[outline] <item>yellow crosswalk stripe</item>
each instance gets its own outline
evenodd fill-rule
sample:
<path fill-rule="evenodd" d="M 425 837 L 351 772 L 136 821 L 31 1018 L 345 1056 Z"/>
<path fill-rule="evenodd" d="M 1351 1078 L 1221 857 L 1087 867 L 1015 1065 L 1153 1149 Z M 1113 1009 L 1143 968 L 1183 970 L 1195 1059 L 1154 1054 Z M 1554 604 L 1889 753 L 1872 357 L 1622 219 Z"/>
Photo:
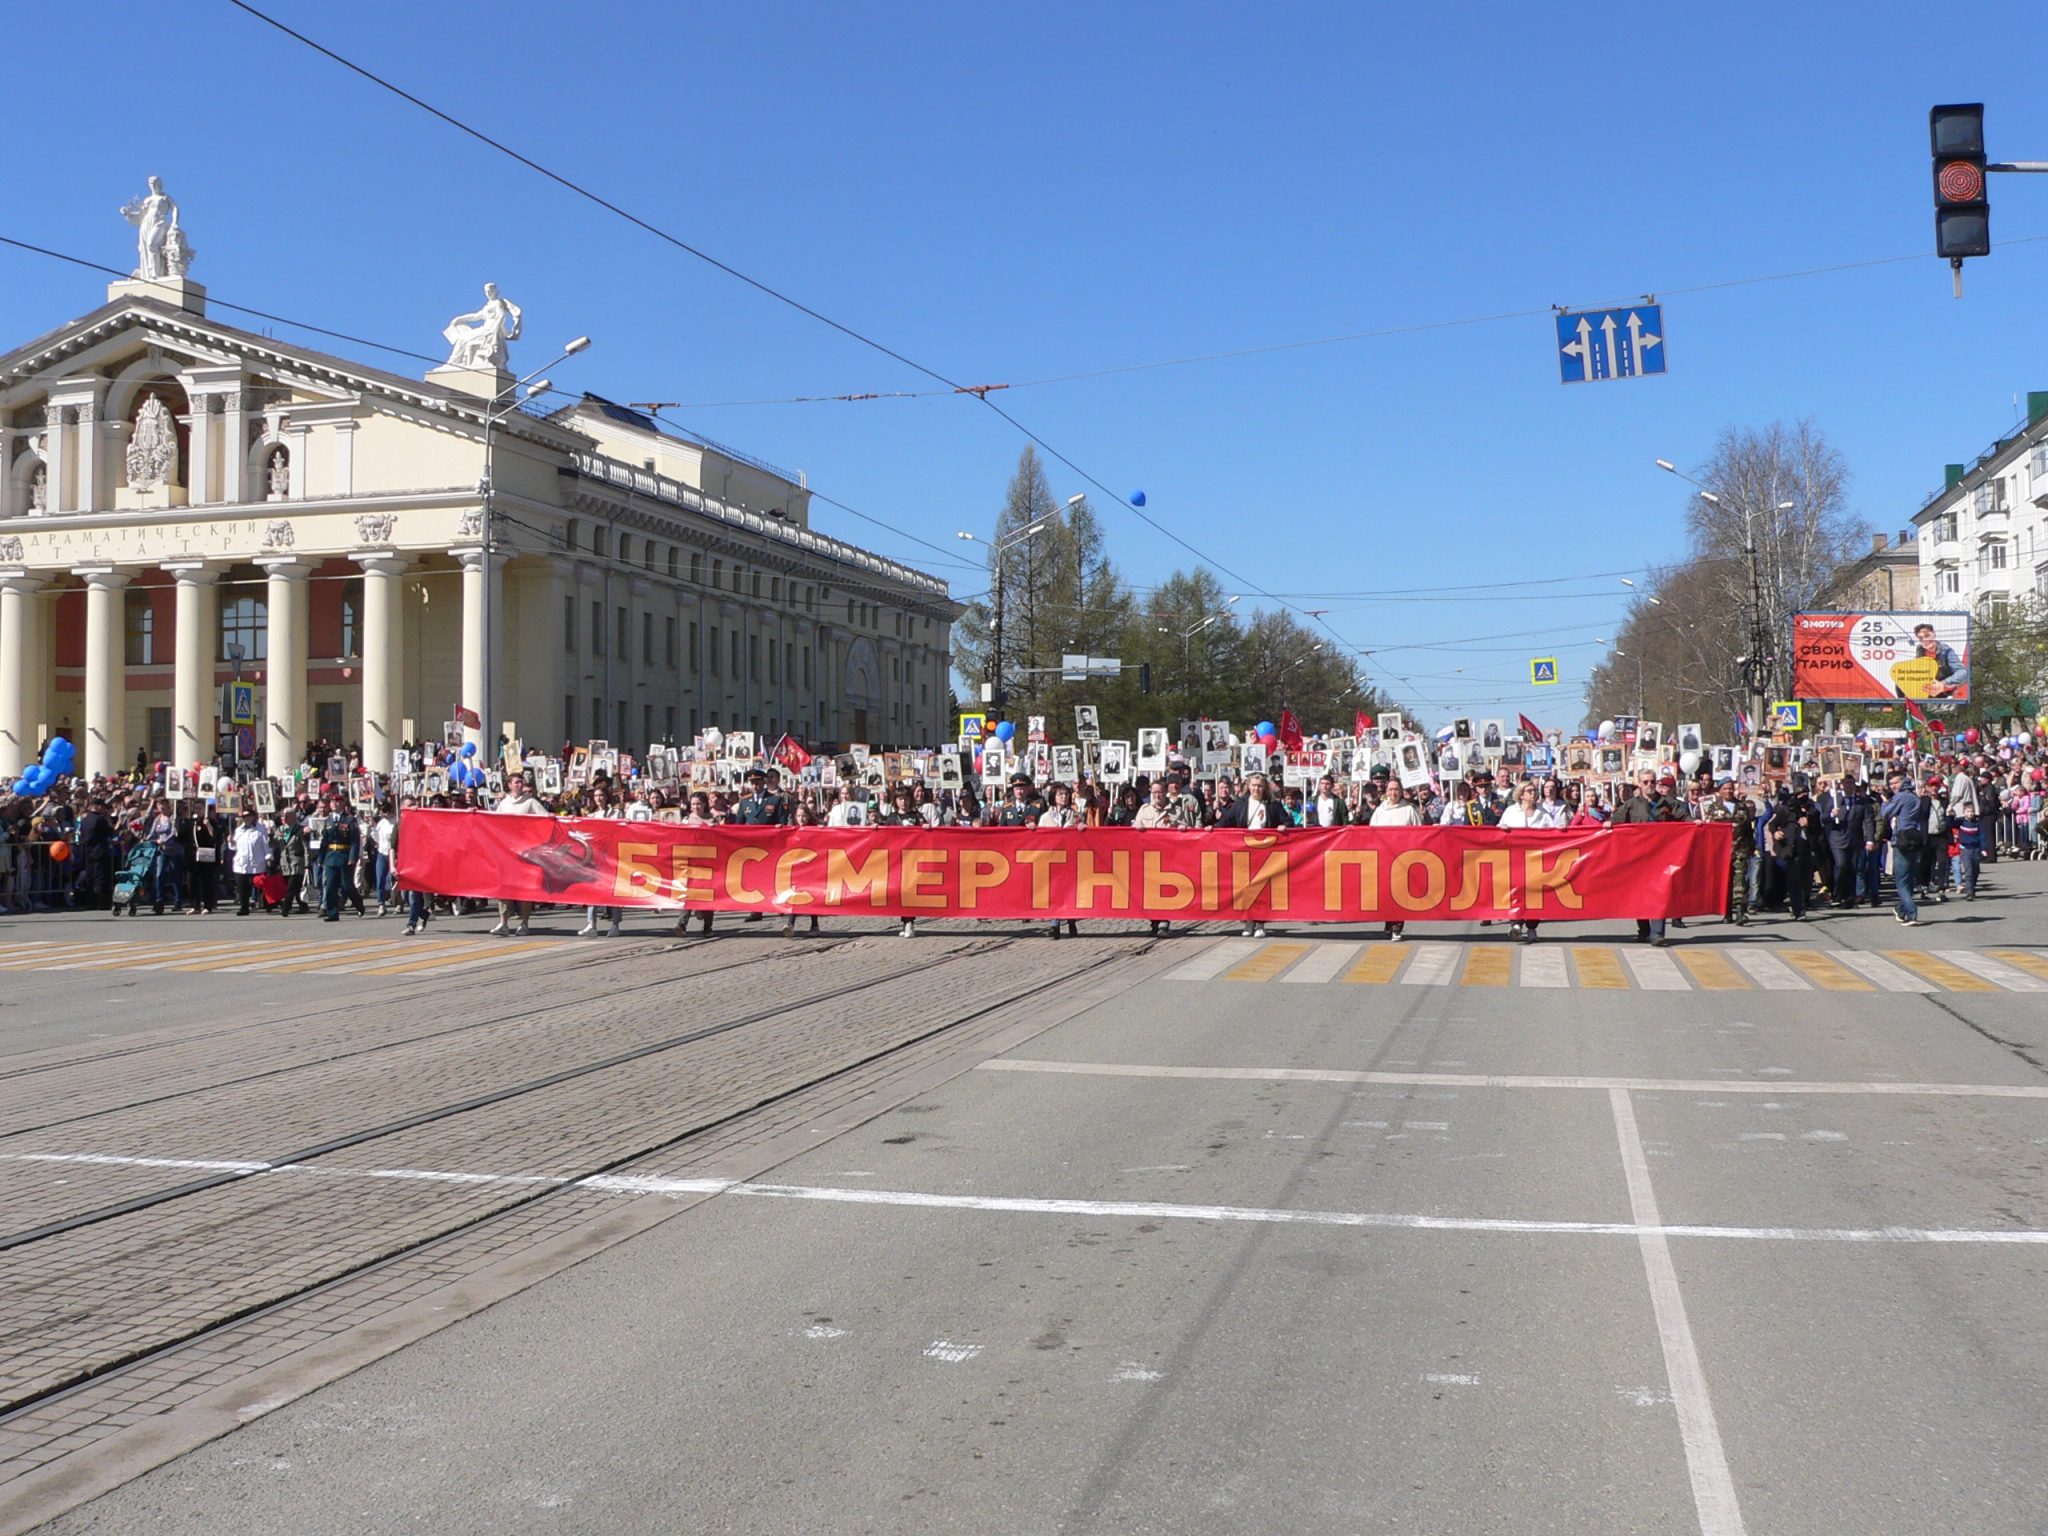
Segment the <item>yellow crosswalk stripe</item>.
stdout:
<path fill-rule="evenodd" d="M 1617 951 L 1609 946 L 1575 946 L 1571 952 L 1578 976 L 1580 986 L 1593 989 L 1628 989 L 1628 983 Z"/>
<path fill-rule="evenodd" d="M 1249 958 L 1224 973 L 1224 979 L 1229 981 L 1250 982 L 1270 981 L 1309 951 L 1311 945 L 1301 942 L 1272 942 L 1266 944 Z"/>
<path fill-rule="evenodd" d="M 1852 971 L 1830 956 L 1818 950 L 1802 949 L 1788 949 L 1779 953 L 1780 958 L 1814 985 L 1824 990 L 1869 992 L 1875 990 L 1870 981 Z"/>
<path fill-rule="evenodd" d="M 1365 950 L 1340 979 L 1345 983 L 1385 984 L 1391 982 L 1406 958 L 1406 951 L 1402 945 L 1391 942 L 1369 943 Z"/>
<path fill-rule="evenodd" d="M 1984 952 L 2038 977 L 2048 980 L 2048 957 L 2033 951 L 2014 949 L 1992 949 Z"/>
<path fill-rule="evenodd" d="M 1491 987 L 1505 987 L 1510 985 L 1512 966 L 1511 955 L 1507 949 L 1493 946 L 1474 946 L 1458 983 L 1464 986 Z"/>
<path fill-rule="evenodd" d="M 314 942 L 276 944 L 242 944 L 226 955 L 211 955 L 186 964 L 177 964 L 167 968 L 179 972 L 202 972 L 240 966 L 262 961 L 279 960 L 334 950 L 334 945 Z"/>
<path fill-rule="evenodd" d="M 1751 990 L 1751 985 L 1723 955 L 1713 951 L 1685 948 L 1677 952 L 1678 961 L 1690 974 L 1700 989 L 1710 991 Z"/>
<path fill-rule="evenodd" d="M 396 975 L 436 969 L 446 969 L 481 963 L 527 951 L 553 947 L 549 940 L 521 941 L 492 940 L 488 946 L 469 945 L 401 963 L 371 967 L 358 972 L 364 975 Z"/>
<path fill-rule="evenodd" d="M 1960 992 L 1996 992 L 2001 990 L 1993 983 L 1970 973 L 1952 963 L 1921 951 L 1896 949 L 1883 952 L 1888 958 L 1945 990 Z"/>

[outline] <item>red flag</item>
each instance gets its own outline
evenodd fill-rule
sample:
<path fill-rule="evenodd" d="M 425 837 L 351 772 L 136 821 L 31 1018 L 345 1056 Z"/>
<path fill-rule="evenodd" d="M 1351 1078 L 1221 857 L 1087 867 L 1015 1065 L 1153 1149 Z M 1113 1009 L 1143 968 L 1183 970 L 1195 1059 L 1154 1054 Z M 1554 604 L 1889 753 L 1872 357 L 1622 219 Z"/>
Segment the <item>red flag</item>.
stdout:
<path fill-rule="evenodd" d="M 1289 710 L 1283 709 L 1277 724 L 1277 735 L 1283 747 L 1291 752 L 1305 749 L 1305 737 L 1298 721 Z"/>
<path fill-rule="evenodd" d="M 1355 737 L 1363 741 L 1376 731 L 1376 720 L 1361 710 L 1355 713 L 1354 731 Z"/>
<path fill-rule="evenodd" d="M 774 750 L 774 760 L 793 773 L 799 773 L 811 763 L 812 755 L 792 736 L 785 734 Z"/>
<path fill-rule="evenodd" d="M 1544 738 L 1542 729 L 1525 714 L 1519 714 L 1519 720 L 1520 728 L 1527 741 L 1534 742 L 1541 742 Z"/>

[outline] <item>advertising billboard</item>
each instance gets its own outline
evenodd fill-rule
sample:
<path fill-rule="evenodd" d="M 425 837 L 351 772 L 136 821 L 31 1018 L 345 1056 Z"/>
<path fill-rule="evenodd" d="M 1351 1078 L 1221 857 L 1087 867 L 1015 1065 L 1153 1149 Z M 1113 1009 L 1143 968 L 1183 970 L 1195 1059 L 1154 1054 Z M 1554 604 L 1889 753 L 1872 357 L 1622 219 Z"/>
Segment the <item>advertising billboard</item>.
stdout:
<path fill-rule="evenodd" d="M 1964 612 L 1809 613 L 1793 616 L 1794 667 L 1792 692 L 1801 699 L 1819 702 L 1879 702 L 1905 699 L 1967 702 L 1970 697 L 1970 616 Z"/>

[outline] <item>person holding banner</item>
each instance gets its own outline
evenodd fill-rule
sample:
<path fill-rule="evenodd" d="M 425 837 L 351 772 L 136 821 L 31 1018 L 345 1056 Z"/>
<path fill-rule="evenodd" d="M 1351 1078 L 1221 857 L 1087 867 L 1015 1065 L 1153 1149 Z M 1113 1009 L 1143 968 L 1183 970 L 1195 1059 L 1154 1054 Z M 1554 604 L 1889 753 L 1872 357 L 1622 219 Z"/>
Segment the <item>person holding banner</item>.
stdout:
<path fill-rule="evenodd" d="M 814 829 L 822 827 L 824 823 L 815 806 L 809 799 L 801 799 L 795 805 L 791 825 L 800 829 Z M 783 937 L 794 938 L 798 932 L 796 912 L 792 911 L 786 916 Z M 815 935 L 821 931 L 819 918 L 814 911 L 809 916 L 808 932 Z"/>
<path fill-rule="evenodd" d="M 1041 828 L 1060 830 L 1077 828 L 1084 825 L 1084 814 L 1073 807 L 1071 786 L 1063 782 L 1053 784 L 1049 791 L 1050 806 L 1038 819 L 1036 825 Z M 1053 919 L 1048 926 L 1048 936 L 1056 940 L 1061 937 L 1061 920 Z M 1076 919 L 1065 919 L 1067 933 L 1078 937 L 1078 925 Z"/>
<path fill-rule="evenodd" d="M 689 795 L 689 810 L 682 820 L 682 825 L 696 827 L 710 827 L 718 824 L 717 818 L 713 815 L 709 794 L 699 791 Z M 709 936 L 713 922 L 713 911 L 708 906 L 698 914 L 701 936 Z M 673 932 L 675 936 L 686 936 L 689 914 L 686 910 L 678 916 Z"/>
<path fill-rule="evenodd" d="M 551 814 L 546 806 L 530 792 L 524 773 L 513 773 L 506 779 L 506 793 L 492 810 L 495 814 L 546 815 Z M 515 922 L 517 934 L 523 936 L 529 932 L 532 907 L 530 902 L 500 900 L 499 905 L 500 921 L 488 932 L 493 935 L 505 935 L 513 932 Z"/>
<path fill-rule="evenodd" d="M 1534 780 L 1525 780 L 1517 787 L 1515 801 L 1503 811 L 1497 824 L 1502 830 L 1559 830 L 1564 822 L 1542 802 L 1540 790 Z M 1510 923 L 1510 935 L 1516 942 L 1529 943 L 1534 941 L 1538 924 L 1534 921 L 1518 920 Z"/>
<path fill-rule="evenodd" d="M 1184 829 L 1188 824 L 1182 800 L 1170 794 L 1164 779 L 1154 779 L 1149 786 L 1147 803 L 1138 810 L 1131 824 L 1135 829 L 1143 831 Z M 1162 936 L 1170 932 L 1170 920 L 1153 919 L 1149 925 L 1152 936 Z"/>
<path fill-rule="evenodd" d="M 608 921 L 605 937 L 619 937 L 621 932 L 621 910 L 616 907 L 587 906 L 586 911 L 586 923 L 578 932 L 578 937 L 587 937 L 597 933 L 600 920 Z M 607 780 L 599 779 L 590 788 L 591 803 L 582 813 L 586 818 L 612 820 L 620 819 L 620 813 L 612 803 L 611 788 Z"/>
<path fill-rule="evenodd" d="M 1216 817 L 1216 827 L 1252 831 L 1278 831 L 1292 827 L 1293 823 L 1281 802 L 1273 796 L 1270 780 L 1263 773 L 1254 773 L 1247 777 L 1245 798 L 1234 801 Z M 1242 937 L 1266 938 L 1265 923 L 1252 920 L 1248 912 L 1242 928 Z"/>
<path fill-rule="evenodd" d="M 1423 824 L 1419 809 L 1409 800 L 1405 787 L 1397 780 L 1390 780 L 1386 789 L 1386 797 L 1372 813 L 1369 825 L 1375 828 L 1388 827 L 1414 827 Z M 1385 936 L 1389 941 L 1399 942 L 1403 939 L 1405 924 L 1390 920 L 1386 925 Z"/>
<path fill-rule="evenodd" d="M 925 823 L 915 807 L 909 790 L 900 786 L 894 790 L 890 807 L 875 819 L 878 826 L 923 828 Z M 915 917 L 906 916 L 902 918 L 898 936 L 906 939 L 915 936 Z"/>

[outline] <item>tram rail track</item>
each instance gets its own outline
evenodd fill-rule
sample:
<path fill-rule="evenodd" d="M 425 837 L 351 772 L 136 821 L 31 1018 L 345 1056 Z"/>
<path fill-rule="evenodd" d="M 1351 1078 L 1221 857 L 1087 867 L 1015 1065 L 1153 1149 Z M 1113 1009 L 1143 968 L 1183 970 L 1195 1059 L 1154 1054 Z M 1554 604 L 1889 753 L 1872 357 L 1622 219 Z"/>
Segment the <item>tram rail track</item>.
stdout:
<path fill-rule="evenodd" d="M 135 1348 L 124 1349 L 10 1397 L 0 1408 L 0 1426 L 147 1361 L 159 1360 L 229 1329 L 390 1265 L 584 1187 L 588 1181 L 619 1172 L 787 1099 L 873 1067 L 948 1033 L 1154 948 L 1150 940 L 1084 961 L 1021 987 L 1004 985 L 936 1022 L 818 1071 L 774 1086 L 673 1133 L 620 1146 L 542 1182 L 494 1191 L 491 1203 L 286 1288 Z M 0 1243 L 0 1251 L 33 1254 L 75 1233 L 189 1201 L 201 1204 L 214 1191 L 292 1171 L 344 1151 L 429 1126 L 450 1124 L 606 1071 L 644 1061 L 836 1001 L 963 965 L 975 965 L 1018 944 L 1014 937 L 949 949 L 948 953 L 748 1012 L 470 1098 L 399 1117 L 235 1170 L 221 1172 L 12 1234 Z M 226 1231 L 231 1216 L 203 1229 Z"/>

